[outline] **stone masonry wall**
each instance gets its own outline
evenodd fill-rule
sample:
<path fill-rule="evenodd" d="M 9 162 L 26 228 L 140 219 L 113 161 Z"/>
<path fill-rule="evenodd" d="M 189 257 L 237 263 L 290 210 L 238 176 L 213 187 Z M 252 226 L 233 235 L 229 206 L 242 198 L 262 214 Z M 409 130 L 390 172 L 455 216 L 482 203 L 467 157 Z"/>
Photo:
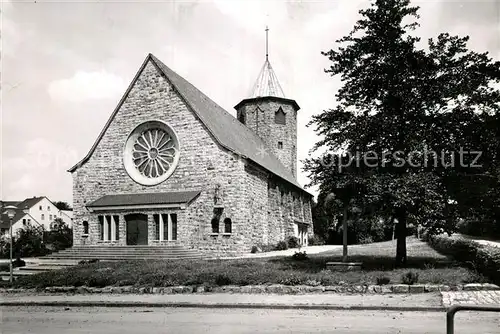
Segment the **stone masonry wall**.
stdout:
<path fill-rule="evenodd" d="M 280 102 L 264 99 L 254 103 L 248 103 L 242 106 L 238 111 L 238 115 L 244 112 L 245 116 L 245 124 L 262 138 L 269 148 L 272 153 L 276 155 L 283 165 L 289 169 L 292 174 L 296 177 L 297 171 L 297 113 L 290 103 Z M 275 124 L 275 113 L 281 107 L 285 113 L 286 124 Z M 280 140 L 284 145 L 281 149 L 277 147 Z"/>

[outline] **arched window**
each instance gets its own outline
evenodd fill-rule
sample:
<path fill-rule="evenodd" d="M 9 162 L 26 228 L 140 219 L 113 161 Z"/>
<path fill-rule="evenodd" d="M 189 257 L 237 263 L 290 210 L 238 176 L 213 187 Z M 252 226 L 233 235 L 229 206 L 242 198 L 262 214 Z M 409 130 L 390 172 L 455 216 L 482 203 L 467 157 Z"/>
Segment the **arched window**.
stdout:
<path fill-rule="evenodd" d="M 232 222 L 230 218 L 225 218 L 224 221 L 224 233 L 232 233 Z"/>
<path fill-rule="evenodd" d="M 84 235 L 88 235 L 89 231 L 89 228 L 88 221 L 83 221 L 82 226 L 83 224 L 83 233 Z"/>
<path fill-rule="evenodd" d="M 281 107 L 276 111 L 275 116 L 275 122 L 276 124 L 280 124 L 285 125 L 286 123 L 286 115 Z"/>

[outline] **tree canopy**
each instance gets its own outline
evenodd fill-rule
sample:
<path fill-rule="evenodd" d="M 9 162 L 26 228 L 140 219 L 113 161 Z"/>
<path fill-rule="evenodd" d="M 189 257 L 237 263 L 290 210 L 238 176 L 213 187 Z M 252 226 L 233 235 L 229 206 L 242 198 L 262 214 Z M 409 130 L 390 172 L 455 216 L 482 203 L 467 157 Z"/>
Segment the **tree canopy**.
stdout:
<path fill-rule="evenodd" d="M 487 53 L 478 53 L 467 49 L 468 37 L 459 37 L 444 33 L 428 41 L 426 50 L 417 46 L 420 39 L 412 34 L 418 23 L 418 7 L 411 6 L 409 0 L 376 0 L 369 8 L 359 11 L 361 15 L 350 34 L 336 41 L 336 48 L 321 53 L 332 62 L 325 72 L 332 76 L 341 76 L 342 86 L 335 95 L 337 106 L 313 117 L 310 123 L 322 139 L 314 145 L 314 150 L 327 149 L 327 153 L 320 157 L 307 159 L 304 166 L 314 184 L 319 185 L 321 193 L 335 193 L 346 202 L 371 209 L 363 211 L 367 214 L 392 217 L 397 220 L 396 233 L 398 238 L 396 265 L 406 264 L 406 229 L 408 218 L 426 227 L 429 233 L 453 232 L 458 213 L 457 202 L 463 203 L 468 199 L 460 185 L 464 178 L 470 179 L 474 185 L 479 178 L 490 178 L 489 186 L 482 185 L 477 192 L 498 191 L 499 175 L 498 153 L 500 149 L 499 129 L 500 91 L 493 84 L 500 82 L 500 62 L 492 60 Z M 483 153 L 477 158 L 476 151 Z"/>

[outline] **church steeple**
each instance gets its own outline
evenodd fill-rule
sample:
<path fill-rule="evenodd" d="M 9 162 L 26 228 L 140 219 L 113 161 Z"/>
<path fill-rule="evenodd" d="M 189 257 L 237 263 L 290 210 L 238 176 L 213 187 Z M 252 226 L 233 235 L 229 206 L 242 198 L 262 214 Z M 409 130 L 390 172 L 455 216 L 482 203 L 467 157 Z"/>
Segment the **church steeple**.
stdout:
<path fill-rule="evenodd" d="M 252 130 L 263 140 L 267 147 L 281 162 L 290 172 L 295 178 L 297 173 L 297 112 L 300 108 L 295 100 L 286 98 L 269 61 L 268 36 L 269 29 L 266 26 L 266 56 L 264 64 L 248 98 L 243 100 L 235 106 L 238 120 Z"/>
<path fill-rule="evenodd" d="M 284 93 L 280 85 L 276 75 L 269 61 L 268 36 L 269 29 L 266 25 L 266 53 L 265 62 L 254 85 L 250 94 L 251 98 L 271 96 L 283 98 L 285 97 Z"/>

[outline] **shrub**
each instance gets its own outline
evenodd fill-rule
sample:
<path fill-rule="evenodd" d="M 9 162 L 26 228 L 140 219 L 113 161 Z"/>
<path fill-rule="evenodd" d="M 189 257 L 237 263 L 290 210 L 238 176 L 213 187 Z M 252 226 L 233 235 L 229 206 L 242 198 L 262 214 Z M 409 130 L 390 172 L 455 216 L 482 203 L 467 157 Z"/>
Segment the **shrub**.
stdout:
<path fill-rule="evenodd" d="M 410 271 L 403 274 L 401 279 L 403 284 L 413 285 L 413 284 L 417 283 L 419 278 L 419 274 L 415 272 L 411 271 Z"/>
<path fill-rule="evenodd" d="M 13 245 L 13 252 L 15 257 L 31 257 L 42 256 L 48 254 L 49 252 L 45 245 L 43 241 L 43 228 L 29 224 L 17 232 L 17 236 L 14 240 Z"/>
<path fill-rule="evenodd" d="M 287 241 L 288 248 L 298 248 L 300 244 L 299 240 L 298 238 L 294 236 L 290 236 Z"/>
<path fill-rule="evenodd" d="M 312 246 L 317 245 L 324 245 L 325 243 L 325 241 L 319 236 L 315 234 L 311 237 L 308 238 L 308 245 Z"/>
<path fill-rule="evenodd" d="M 305 251 L 301 252 L 295 252 L 292 257 L 293 259 L 299 261 L 303 261 L 308 259 L 308 257 Z"/>
<path fill-rule="evenodd" d="M 254 245 L 253 247 L 252 245 L 251 252 L 253 254 L 259 252 L 259 248 L 258 247 Z"/>
<path fill-rule="evenodd" d="M 471 240 L 450 238 L 445 236 L 432 236 L 428 238 L 428 244 L 437 251 L 445 255 L 452 256 L 455 260 L 465 264 L 479 273 L 491 279 L 493 283 L 500 284 L 500 249 L 493 247 L 480 244 Z"/>
<path fill-rule="evenodd" d="M 390 278 L 386 276 L 380 276 L 376 278 L 376 284 L 379 285 L 386 285 L 390 283 Z"/>
<path fill-rule="evenodd" d="M 215 284 L 219 286 L 228 285 L 230 285 L 232 282 L 231 278 L 224 274 L 218 274 L 215 278 Z"/>
<path fill-rule="evenodd" d="M 276 246 L 276 250 L 286 250 L 288 249 L 288 245 L 287 242 L 283 241 L 280 241 Z"/>

